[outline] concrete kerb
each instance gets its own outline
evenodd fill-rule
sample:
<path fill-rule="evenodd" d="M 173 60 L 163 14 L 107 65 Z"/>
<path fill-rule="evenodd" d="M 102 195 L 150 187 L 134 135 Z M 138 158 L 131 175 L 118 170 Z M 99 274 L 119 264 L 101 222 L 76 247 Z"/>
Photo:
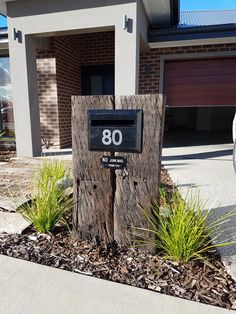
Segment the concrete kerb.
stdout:
<path fill-rule="evenodd" d="M 168 314 L 172 313 L 179 314 L 222 314 L 231 313 L 231 311 L 224 309 L 165 295 L 146 290 L 86 276 L 73 273 L 1 255 L 0 256 L 0 312 L 7 314 L 74 314 L 78 313 L 89 314 L 108 314 L 115 313 L 129 314 L 134 313 L 139 314 L 148 314 L 157 313 Z"/>

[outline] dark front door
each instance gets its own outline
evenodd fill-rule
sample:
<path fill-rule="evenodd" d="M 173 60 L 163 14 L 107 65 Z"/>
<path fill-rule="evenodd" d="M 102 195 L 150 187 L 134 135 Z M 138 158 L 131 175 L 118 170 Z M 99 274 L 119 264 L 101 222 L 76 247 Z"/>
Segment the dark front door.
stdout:
<path fill-rule="evenodd" d="M 82 69 L 82 95 L 114 95 L 114 65 L 100 65 L 96 66 L 83 66 Z"/>

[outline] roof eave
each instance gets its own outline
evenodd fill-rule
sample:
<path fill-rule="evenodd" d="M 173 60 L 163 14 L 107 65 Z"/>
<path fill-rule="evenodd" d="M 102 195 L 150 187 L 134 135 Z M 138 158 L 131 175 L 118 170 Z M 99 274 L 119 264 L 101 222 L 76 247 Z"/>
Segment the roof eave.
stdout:
<path fill-rule="evenodd" d="M 5 17 L 6 15 L 6 3 L 4 1 L 0 1 L 0 14 L 4 15 Z"/>
<path fill-rule="evenodd" d="M 153 26 L 157 26 L 170 25 L 168 26 L 178 25 L 179 21 L 180 13 L 180 0 L 159 0 L 158 2 L 155 0 L 142 0 L 148 17 L 151 25 Z M 0 13 L 4 15 L 8 14 L 7 13 L 6 4 L 8 2 L 16 1 L 20 1 L 18 0 L 0 0 Z"/>
<path fill-rule="evenodd" d="M 151 27 L 159 26 L 171 26 L 176 25 L 179 23 L 180 9 L 180 0 L 158 0 L 160 1 L 152 0 L 142 0 L 148 17 L 150 22 Z"/>
<path fill-rule="evenodd" d="M 169 42 L 174 41 L 174 42 L 188 40 L 204 39 L 211 38 L 216 38 L 231 37 L 236 36 L 236 24 L 227 24 L 225 25 L 204 26 L 198 27 L 182 28 L 176 28 L 160 30 L 156 29 L 149 30 L 148 37 L 148 42 L 151 43 Z"/>
<path fill-rule="evenodd" d="M 0 14 L 7 16 L 5 15 L 7 15 L 7 11 L 6 4 L 8 2 L 17 1 L 19 0 L 0 0 Z"/>

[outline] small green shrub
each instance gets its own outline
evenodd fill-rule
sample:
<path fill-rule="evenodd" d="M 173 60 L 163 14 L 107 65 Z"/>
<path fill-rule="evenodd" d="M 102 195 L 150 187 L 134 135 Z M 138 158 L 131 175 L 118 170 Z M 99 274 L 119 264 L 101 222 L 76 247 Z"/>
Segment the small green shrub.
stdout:
<path fill-rule="evenodd" d="M 32 223 L 36 230 L 41 233 L 51 233 L 57 225 L 65 223 L 65 218 L 72 206 L 72 197 L 70 189 L 66 188 L 57 183 L 62 179 L 70 177 L 70 173 L 62 161 L 54 160 L 53 159 L 49 161 L 44 160 L 41 164 L 39 170 L 35 175 L 34 188 L 36 192 L 36 196 L 32 201 L 25 204 L 21 207 L 20 211 L 25 218 Z"/>
<path fill-rule="evenodd" d="M 142 208 L 141 209 L 146 217 L 149 225 L 148 229 L 137 228 L 143 233 L 138 235 L 141 239 L 140 243 L 155 245 L 159 254 L 168 259 L 178 262 L 187 262 L 196 259 L 203 259 L 206 252 L 218 247 L 234 244 L 236 242 L 227 242 L 214 244 L 223 232 L 222 225 L 232 216 L 236 214 L 234 212 L 230 212 L 222 216 L 211 222 L 209 222 L 210 210 L 205 210 L 203 202 L 200 200 L 199 195 L 192 196 L 191 194 L 188 195 L 187 200 L 182 199 L 181 195 L 177 190 L 172 194 L 172 198 L 167 197 L 166 192 L 162 189 L 160 190 L 161 198 L 161 207 L 156 203 L 152 203 L 152 214 Z M 156 234 L 154 238 L 145 235 L 145 231 Z"/>
<path fill-rule="evenodd" d="M 11 136 L 7 136 L 6 133 L 6 131 L 2 131 L 4 132 L 0 132 L 0 142 L 4 142 L 2 141 L 7 142 L 11 142 L 15 141 L 15 137 Z"/>

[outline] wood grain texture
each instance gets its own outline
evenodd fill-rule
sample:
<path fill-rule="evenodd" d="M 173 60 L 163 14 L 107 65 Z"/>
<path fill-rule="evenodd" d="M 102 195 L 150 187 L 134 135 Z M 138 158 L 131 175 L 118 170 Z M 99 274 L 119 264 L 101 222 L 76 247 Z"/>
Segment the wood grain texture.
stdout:
<path fill-rule="evenodd" d="M 236 58 L 215 58 L 213 59 L 185 60 L 171 61 L 165 62 L 164 88 L 164 92 L 167 96 L 167 105 L 175 107 L 189 107 L 212 106 L 235 106 L 236 100 L 236 90 L 234 86 L 236 78 Z"/>
<path fill-rule="evenodd" d="M 162 97 L 158 95 L 144 95 L 140 96 L 125 96 L 121 97 L 107 96 L 75 96 L 72 100 L 72 128 L 73 150 L 74 194 L 75 203 L 73 216 L 74 228 L 76 234 L 79 238 L 90 240 L 97 236 L 101 241 L 108 242 L 113 239 L 122 244 L 131 244 L 134 227 L 147 227 L 147 221 L 138 206 L 138 204 L 150 211 L 150 205 L 153 200 L 157 201 L 159 196 L 158 190 L 160 182 L 161 155 L 164 119 L 164 103 Z M 88 132 L 87 109 L 118 109 L 143 109 L 143 138 L 142 153 L 116 153 L 117 156 L 122 156 L 127 157 L 127 168 L 123 170 L 100 169 L 100 155 L 111 155 L 108 153 L 92 152 L 88 151 Z"/>
<path fill-rule="evenodd" d="M 112 174 L 110 170 L 100 168 L 100 152 L 92 152 L 88 151 L 88 132 L 87 109 L 114 109 L 114 100 L 113 96 L 74 96 L 72 99 L 72 130 L 73 152 L 74 193 L 74 200 L 75 202 L 73 214 L 73 225 L 78 237 L 82 239 L 92 239 L 97 236 L 101 239 L 107 242 L 113 239 L 114 232 L 113 219 Z M 109 153 L 103 152 L 104 155 L 109 155 Z"/>
<path fill-rule="evenodd" d="M 164 118 L 164 106 L 162 96 L 156 95 L 142 95 L 140 96 L 130 96 L 116 97 L 116 109 L 143 109 L 143 148 L 141 154 L 128 153 L 116 154 L 127 157 L 127 170 L 116 170 L 116 187 L 114 201 L 114 237 L 117 242 L 124 244 L 129 244 L 132 239 L 133 227 L 147 227 L 147 222 L 142 212 L 138 207 L 138 204 L 150 211 L 150 205 L 153 200 L 157 201 L 159 197 L 158 191 L 160 182 L 161 158 Z"/>

